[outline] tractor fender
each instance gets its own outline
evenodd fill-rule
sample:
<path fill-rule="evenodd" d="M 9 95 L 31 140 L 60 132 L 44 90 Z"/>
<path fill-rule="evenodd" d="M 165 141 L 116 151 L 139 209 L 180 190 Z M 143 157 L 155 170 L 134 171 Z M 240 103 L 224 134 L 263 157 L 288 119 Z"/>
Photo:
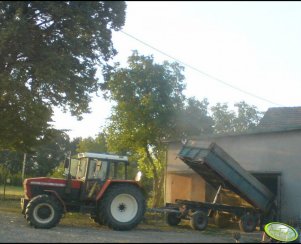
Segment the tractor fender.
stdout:
<path fill-rule="evenodd" d="M 59 202 L 62 204 L 65 214 L 67 211 L 65 203 L 56 191 L 52 190 L 44 190 L 45 192 L 49 192 L 52 196 L 53 194 L 55 198 L 59 200 Z"/>
<path fill-rule="evenodd" d="M 138 183 L 138 182 L 131 180 L 116 180 L 108 179 L 104 184 L 99 192 L 96 197 L 96 201 L 99 201 L 103 196 L 106 191 L 111 184 L 121 183 L 124 184 L 124 183 L 131 184 L 135 185 L 142 190 L 144 189 L 142 188 L 141 187 Z"/>

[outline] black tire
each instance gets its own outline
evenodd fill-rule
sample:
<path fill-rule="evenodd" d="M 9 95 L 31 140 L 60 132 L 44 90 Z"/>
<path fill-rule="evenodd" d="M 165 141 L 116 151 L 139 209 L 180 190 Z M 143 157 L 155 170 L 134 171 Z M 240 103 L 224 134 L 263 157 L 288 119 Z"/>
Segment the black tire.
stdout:
<path fill-rule="evenodd" d="M 167 213 L 166 221 L 168 225 L 172 226 L 176 226 L 181 222 L 181 218 L 180 218 L 178 213 L 172 212 L 168 212 L 170 213 Z"/>
<path fill-rule="evenodd" d="M 146 208 L 145 202 L 145 198 L 142 192 L 139 187 L 132 184 L 117 184 L 109 187 L 100 203 L 100 208 L 101 210 L 100 215 L 103 220 L 104 224 L 108 225 L 108 227 L 114 230 L 130 230 L 137 226 L 140 223 L 144 216 Z"/>
<path fill-rule="evenodd" d="M 97 212 L 92 214 L 90 214 L 90 219 L 94 221 L 92 222 L 99 224 L 99 225 L 103 225 L 105 224 L 103 218 L 102 212 L 99 206 L 97 206 Z"/>
<path fill-rule="evenodd" d="M 39 195 L 31 199 L 26 208 L 25 213 L 25 217 L 29 225 L 30 225 L 36 228 L 41 228 L 46 229 L 51 228 L 57 225 L 59 222 L 61 218 L 63 213 L 61 205 L 53 198 L 47 195 Z"/>
<path fill-rule="evenodd" d="M 213 215 L 215 225 L 220 228 L 224 228 L 229 225 L 230 221 L 230 219 L 229 221 L 230 215 L 228 214 L 224 214 L 219 211 L 215 211 L 214 216 Z"/>
<path fill-rule="evenodd" d="M 202 211 L 196 211 L 191 215 L 190 222 L 190 226 L 195 230 L 203 230 L 207 227 L 208 223 L 208 217 L 206 212 Z"/>
<path fill-rule="evenodd" d="M 274 208 L 270 208 L 272 209 L 266 214 L 264 214 L 260 216 L 260 230 L 262 231 L 264 230 L 264 226 L 269 223 L 272 222 L 276 222 L 278 221 L 277 216 L 277 211 L 275 207 Z"/>
<path fill-rule="evenodd" d="M 249 213 L 246 213 L 240 218 L 239 223 L 239 227 L 241 231 L 248 232 L 252 232 L 256 229 L 257 223 L 256 218 L 253 214 Z"/>

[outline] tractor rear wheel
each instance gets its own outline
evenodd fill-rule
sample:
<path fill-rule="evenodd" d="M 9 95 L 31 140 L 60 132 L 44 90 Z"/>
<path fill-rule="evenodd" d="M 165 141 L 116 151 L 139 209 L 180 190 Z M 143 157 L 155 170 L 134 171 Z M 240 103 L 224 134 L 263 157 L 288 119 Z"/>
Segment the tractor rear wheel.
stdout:
<path fill-rule="evenodd" d="M 112 186 L 108 189 L 100 203 L 101 215 L 105 224 L 110 228 L 116 230 L 128 230 L 132 229 L 140 223 L 144 216 L 145 210 L 145 198 L 141 190 L 137 186 L 130 184 L 126 184 L 122 185 L 118 184 Z"/>
<path fill-rule="evenodd" d="M 36 228 L 42 228 L 46 229 L 51 228 L 57 225 L 59 222 L 62 216 L 63 212 L 61 207 L 59 203 L 53 198 L 45 194 L 46 195 L 39 195 L 31 199 L 28 204 L 25 211 L 25 217 L 28 223 L 32 226 Z"/>
<path fill-rule="evenodd" d="M 103 219 L 103 215 L 102 211 L 103 212 L 101 208 L 101 206 L 97 206 L 96 212 L 95 213 L 91 213 L 90 215 L 90 219 L 94 221 L 92 222 L 99 224 L 99 225 L 103 225 L 105 224 Z"/>

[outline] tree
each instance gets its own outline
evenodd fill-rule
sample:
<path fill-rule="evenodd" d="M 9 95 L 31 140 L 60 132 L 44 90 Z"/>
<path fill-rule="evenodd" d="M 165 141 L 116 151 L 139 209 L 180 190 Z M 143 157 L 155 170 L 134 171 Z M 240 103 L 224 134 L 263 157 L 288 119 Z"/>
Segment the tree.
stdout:
<path fill-rule="evenodd" d="M 28 154 L 26 165 L 26 174 L 32 176 L 46 176 L 52 174 L 55 169 L 60 163 L 64 161 L 70 150 L 70 144 L 71 146 L 70 140 L 68 135 L 58 130 L 50 130 L 45 136 L 40 145 L 34 148 L 34 153 Z"/>
<path fill-rule="evenodd" d="M 218 103 L 211 108 L 212 113 L 212 117 L 214 121 L 214 134 L 221 134 L 238 132 L 242 132 L 255 127 L 259 122 L 263 114 L 263 113 L 258 111 L 256 107 L 249 105 L 243 101 L 233 105 L 237 108 L 237 112 L 230 110 L 226 103 L 222 104 Z"/>
<path fill-rule="evenodd" d="M 203 134 L 211 134 L 213 131 L 213 120 L 210 116 L 208 111 L 208 107 L 209 103 L 207 99 L 203 99 L 201 102 L 194 97 L 186 99 L 185 105 L 183 109 L 177 112 L 177 131 L 178 131 L 175 135 L 176 139 L 185 139 L 190 137 L 199 136 Z"/>
<path fill-rule="evenodd" d="M 256 106 L 248 105 L 246 102 L 242 101 L 233 105 L 237 108 L 237 116 L 234 120 L 234 123 L 235 131 L 240 132 L 246 131 L 246 130 L 254 128 L 260 121 L 264 113 L 259 111 L 258 111 Z"/>
<path fill-rule="evenodd" d="M 101 84 L 96 78 L 96 65 L 102 66 L 117 53 L 111 41 L 112 30 L 118 31 L 124 25 L 126 5 L 124 1 L 60 1 L 56 2 L 46 1 L 0 1 L 0 118 L 0 128 L 7 128 L 0 131 L 0 149 L 10 149 L 27 150 L 32 145 L 36 145 L 38 140 L 43 136 L 53 113 L 52 106 L 58 106 L 65 110 L 69 109 L 72 115 L 76 116 L 80 119 L 82 113 L 89 112 L 89 103 L 91 99 L 91 94 L 99 90 Z"/>
<path fill-rule="evenodd" d="M 153 207 L 158 206 L 162 197 L 163 181 L 165 156 L 164 149 L 165 146 L 164 141 L 172 136 L 176 133 L 176 112 L 182 109 L 184 98 L 182 92 L 185 86 L 183 83 L 184 77 L 182 74 L 183 67 L 176 63 L 169 63 L 165 61 L 163 64 L 156 64 L 152 56 L 140 56 L 136 50 L 128 59 L 128 68 L 121 68 L 117 63 L 109 72 L 104 87 L 107 91 L 107 98 L 116 103 L 113 107 L 110 122 L 107 128 L 108 142 L 108 147 L 111 151 L 122 153 L 130 152 L 133 160 L 137 160 L 140 167 L 146 176 L 152 179 L 153 185 Z"/>
<path fill-rule="evenodd" d="M 226 103 L 222 104 L 221 103 L 217 103 L 214 107 L 213 105 L 211 109 L 212 113 L 212 117 L 214 121 L 214 133 L 219 134 L 227 133 L 229 132 L 233 132 L 234 130 L 233 124 L 235 123 L 233 121 L 235 117 L 235 112 L 233 111 L 229 111 L 228 105 Z"/>
<path fill-rule="evenodd" d="M 78 142 L 76 151 L 79 152 L 90 152 L 99 153 L 103 153 L 107 152 L 106 139 L 105 134 L 103 133 L 99 133 L 95 139 L 91 137 L 90 137 L 83 139 L 82 139 Z"/>

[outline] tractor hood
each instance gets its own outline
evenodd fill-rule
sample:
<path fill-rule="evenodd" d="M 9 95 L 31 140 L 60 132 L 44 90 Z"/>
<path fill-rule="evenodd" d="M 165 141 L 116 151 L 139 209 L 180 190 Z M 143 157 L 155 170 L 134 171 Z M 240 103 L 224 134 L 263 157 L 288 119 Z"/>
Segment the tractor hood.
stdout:
<path fill-rule="evenodd" d="M 56 178 L 44 177 L 38 177 L 34 178 L 28 178 L 24 180 L 23 185 L 25 193 L 24 191 L 24 193 L 26 198 L 30 198 L 31 194 L 31 188 L 35 186 L 39 186 L 45 188 L 52 188 L 61 187 L 63 188 L 67 186 L 67 180 L 65 179 Z M 79 189 L 81 184 L 81 181 L 77 180 L 71 180 L 71 188 L 75 189 Z"/>

